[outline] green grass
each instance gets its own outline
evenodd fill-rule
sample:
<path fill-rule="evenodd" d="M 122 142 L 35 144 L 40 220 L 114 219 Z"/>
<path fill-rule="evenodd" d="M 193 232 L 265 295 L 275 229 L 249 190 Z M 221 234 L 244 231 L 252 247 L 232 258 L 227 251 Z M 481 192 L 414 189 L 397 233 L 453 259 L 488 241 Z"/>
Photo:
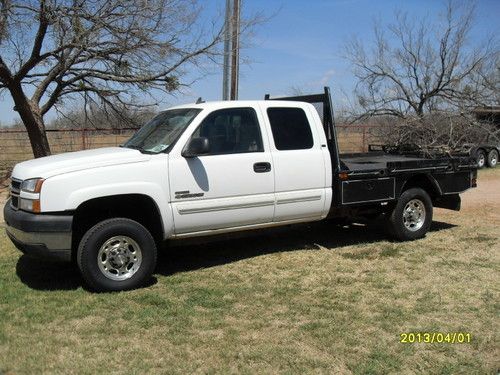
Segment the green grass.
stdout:
<path fill-rule="evenodd" d="M 404 244 L 387 241 L 379 227 L 334 228 L 328 222 L 272 230 L 174 247 L 162 254 L 157 271 L 148 287 L 130 292 L 94 295 L 85 289 L 75 267 L 36 261 L 20 255 L 4 235 L 0 233 L 0 374 L 68 373 L 91 374 L 106 372 L 134 374 L 155 373 L 185 374 L 190 373 L 273 373 L 296 374 L 310 373 L 371 374 L 399 373 L 470 374 L 496 373 L 499 367 L 499 252 L 498 221 L 479 219 L 497 212 L 490 202 L 481 207 L 467 209 L 459 213 L 437 210 L 432 231 L 422 240 Z M 400 344 L 400 332 L 470 332 L 473 340 L 468 344 Z"/>

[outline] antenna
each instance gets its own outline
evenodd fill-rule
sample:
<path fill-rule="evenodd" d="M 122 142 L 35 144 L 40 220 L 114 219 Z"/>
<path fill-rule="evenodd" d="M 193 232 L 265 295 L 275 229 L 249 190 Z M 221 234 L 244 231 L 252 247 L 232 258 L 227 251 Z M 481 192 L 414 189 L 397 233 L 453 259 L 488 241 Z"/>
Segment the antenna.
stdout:
<path fill-rule="evenodd" d="M 196 102 L 195 104 L 199 104 L 204 103 L 206 102 L 201 98 L 203 97 L 199 97 Z"/>

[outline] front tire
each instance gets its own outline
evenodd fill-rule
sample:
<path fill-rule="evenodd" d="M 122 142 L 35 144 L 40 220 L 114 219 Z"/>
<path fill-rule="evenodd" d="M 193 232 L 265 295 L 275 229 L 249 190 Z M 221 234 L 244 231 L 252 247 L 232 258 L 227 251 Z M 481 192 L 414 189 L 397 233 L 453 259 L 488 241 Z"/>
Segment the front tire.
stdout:
<path fill-rule="evenodd" d="M 424 237 L 430 228 L 432 221 L 433 209 L 432 202 L 427 192 L 420 188 L 412 188 L 403 192 L 395 207 L 388 217 L 388 228 L 391 235 L 396 239 L 402 241 L 409 241 Z"/>
<path fill-rule="evenodd" d="M 149 231 L 138 222 L 124 218 L 114 218 L 102 221 L 95 225 L 87 231 L 80 242 L 77 254 L 77 263 L 83 278 L 90 288 L 96 291 L 118 291 L 134 289 L 143 285 L 151 276 L 156 265 L 157 251 L 155 242 Z"/>
<path fill-rule="evenodd" d="M 488 167 L 493 168 L 495 168 L 498 162 L 499 154 L 497 150 L 493 149 L 488 153 L 487 159 L 487 163 Z"/>

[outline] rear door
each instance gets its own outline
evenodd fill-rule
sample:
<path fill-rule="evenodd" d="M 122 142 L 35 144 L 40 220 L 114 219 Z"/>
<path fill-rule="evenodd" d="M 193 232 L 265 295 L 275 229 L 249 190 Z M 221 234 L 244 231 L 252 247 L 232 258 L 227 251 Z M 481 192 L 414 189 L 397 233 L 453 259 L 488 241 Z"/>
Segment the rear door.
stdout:
<path fill-rule="evenodd" d="M 276 103 L 271 102 L 264 108 L 266 119 L 270 130 L 271 146 L 271 151 L 274 168 L 276 203 L 274 222 L 301 219 L 319 219 L 325 216 L 327 211 L 325 202 L 330 200 L 331 189 L 327 189 L 325 158 L 329 156 L 326 146 L 326 139 L 324 139 L 324 148 L 316 128 L 311 126 L 314 120 L 313 115 L 307 106 L 298 106 L 293 103 Z"/>
<path fill-rule="evenodd" d="M 191 137 L 208 137 L 210 145 L 210 154 L 191 158 L 184 158 L 181 154 L 181 147 L 169 154 L 169 175 L 171 196 L 176 234 L 223 229 L 272 222 L 274 211 L 274 174 L 266 129 L 261 127 L 262 115 L 250 107 L 215 110 L 208 114 L 191 135 Z"/>

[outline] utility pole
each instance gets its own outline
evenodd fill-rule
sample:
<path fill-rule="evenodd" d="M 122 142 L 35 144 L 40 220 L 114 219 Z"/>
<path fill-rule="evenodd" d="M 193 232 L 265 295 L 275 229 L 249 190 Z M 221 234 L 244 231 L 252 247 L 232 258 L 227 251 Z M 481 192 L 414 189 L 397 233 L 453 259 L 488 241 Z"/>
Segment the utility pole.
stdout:
<path fill-rule="evenodd" d="M 232 29 L 233 33 L 232 38 L 232 51 L 231 74 L 231 87 L 230 100 L 238 100 L 239 72 L 239 54 L 240 18 L 240 0 L 233 0 L 233 16 L 232 21 L 233 25 Z"/>
<path fill-rule="evenodd" d="M 229 100 L 230 82 L 230 61 L 231 32 L 232 25 L 231 18 L 231 0 L 226 0 L 225 20 L 224 27 L 224 52 L 223 71 L 223 75 L 222 100 Z"/>
<path fill-rule="evenodd" d="M 238 100 L 239 73 L 239 46 L 240 23 L 241 0 L 226 0 L 225 24 L 224 37 L 224 56 L 223 79 L 223 100 Z"/>

